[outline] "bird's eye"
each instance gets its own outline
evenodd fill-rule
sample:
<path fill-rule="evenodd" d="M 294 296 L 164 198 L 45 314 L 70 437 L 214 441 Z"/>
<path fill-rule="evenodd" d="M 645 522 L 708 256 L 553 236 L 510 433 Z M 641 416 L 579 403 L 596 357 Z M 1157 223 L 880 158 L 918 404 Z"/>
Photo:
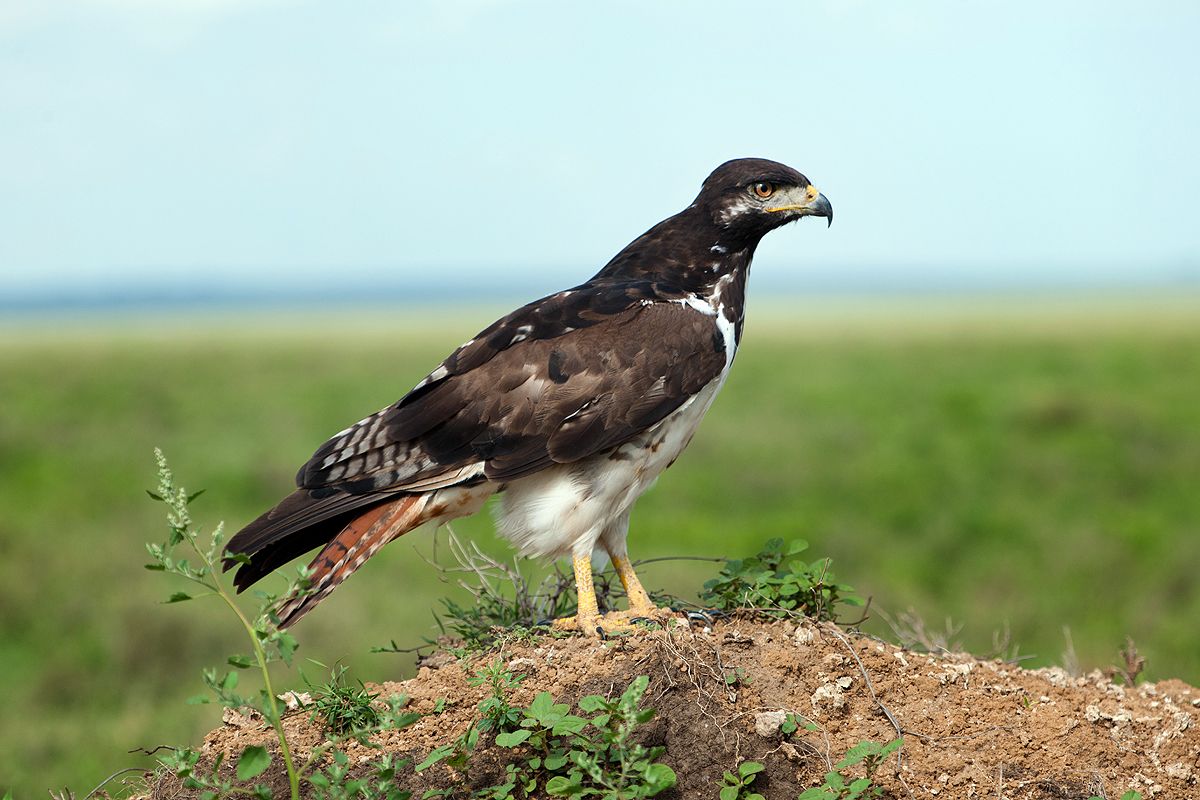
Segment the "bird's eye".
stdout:
<path fill-rule="evenodd" d="M 760 182 L 753 185 L 753 192 L 760 198 L 766 199 L 772 196 L 776 190 L 773 184 L 766 182 Z"/>

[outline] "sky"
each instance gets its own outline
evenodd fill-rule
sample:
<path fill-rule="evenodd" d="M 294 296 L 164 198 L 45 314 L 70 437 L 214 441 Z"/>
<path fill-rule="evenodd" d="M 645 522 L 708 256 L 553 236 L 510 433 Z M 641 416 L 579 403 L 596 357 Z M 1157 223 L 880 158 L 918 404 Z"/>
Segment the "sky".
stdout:
<path fill-rule="evenodd" d="M 707 173 L 729 157 L 764 156 L 795 166 L 826 194 L 837 212 L 832 229 L 809 219 L 766 238 L 756 260 L 755 279 L 769 286 L 996 286 L 1200 282 L 1200 155 L 1200 3 L 1032 2 L 809 0 L 802 2 L 540 2 L 469 0 L 334 3 L 256 0 L 2 0 L 0 21 L 0 295 L 114 291 L 134 287 L 371 291 L 376 286 L 536 285 L 550 291 L 584 280 L 641 231 L 689 204 Z"/>

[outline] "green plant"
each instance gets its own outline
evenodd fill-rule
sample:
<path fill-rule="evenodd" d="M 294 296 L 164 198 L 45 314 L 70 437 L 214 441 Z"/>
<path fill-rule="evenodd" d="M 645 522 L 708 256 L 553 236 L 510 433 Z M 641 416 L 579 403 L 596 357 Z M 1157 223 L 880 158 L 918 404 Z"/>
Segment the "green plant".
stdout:
<path fill-rule="evenodd" d="M 481 733 L 487 731 L 505 732 L 515 727 L 521 717 L 521 711 L 510 706 L 507 700 L 507 691 L 517 687 L 525 675 L 514 675 L 497 659 L 476 671 L 473 677 L 468 679 L 469 685 L 476 686 L 487 684 L 492 690 L 491 695 L 479 703 L 478 708 L 482 717 L 451 743 L 437 747 L 414 769 L 420 772 L 442 761 L 457 769 L 462 769 L 477 745 Z"/>
<path fill-rule="evenodd" d="M 371 722 L 363 715 L 358 716 L 356 723 L 340 735 L 330 733 L 327 741 L 311 751 L 301 771 L 307 783 L 312 786 L 317 798 L 332 800 L 408 800 L 410 793 L 399 784 L 399 771 L 412 763 L 408 760 L 397 760 L 389 753 L 377 761 L 358 768 L 358 777 L 353 777 L 348 756 L 339 748 L 342 743 L 352 738 L 365 747 L 377 747 L 368 739 L 371 735 L 387 730 L 403 729 L 421 717 L 416 713 L 403 711 L 408 702 L 405 696 L 391 695 L 385 708 L 379 708 L 376 701 L 372 701 L 373 716 Z"/>
<path fill-rule="evenodd" d="M 1130 790 L 1121 795 L 1120 800 L 1142 800 L 1142 796 L 1140 792 Z M 1106 799 L 1098 795 L 1094 795 L 1087 800 L 1106 800 Z"/>
<path fill-rule="evenodd" d="M 443 613 L 437 615 L 438 626 L 461 641 L 464 654 L 485 650 L 495 642 L 502 632 L 544 630 L 538 623 L 569 613 L 576 603 L 573 578 L 556 569 L 537 582 L 531 582 L 515 560 L 510 564 L 501 562 L 484 553 L 475 544 L 465 545 L 450 529 L 447 536 L 447 544 L 455 564 L 451 566 L 432 565 L 445 575 L 461 574 L 467 577 L 456 582 L 471 595 L 471 602 L 462 605 L 451 598 L 442 598 Z"/>
<path fill-rule="evenodd" d="M 198 791 L 201 800 L 213 800 L 234 795 L 247 795 L 266 800 L 271 800 L 272 792 L 266 784 L 257 784 L 249 790 L 235 784 L 233 778 L 221 775 L 221 767 L 224 760 L 224 753 L 218 753 L 207 770 L 199 770 L 200 753 L 190 748 L 177 748 L 159 760 L 161 764 L 182 779 L 184 788 Z M 249 781 L 261 774 L 269 766 L 270 758 L 264 747 L 250 746 L 243 750 L 235 769 L 236 782 Z"/>
<path fill-rule="evenodd" d="M 727 686 L 733 687 L 749 685 L 753 680 L 743 667 L 736 667 L 725 674 L 724 679 Z"/>
<path fill-rule="evenodd" d="M 509 767 L 506 782 L 489 790 L 497 797 L 535 796 L 538 785 L 551 781 L 568 766 L 572 737 L 579 734 L 588 723 L 586 719 L 570 713 L 570 707 L 565 704 L 555 704 L 549 692 L 540 692 L 526 709 L 522 709 L 520 721 L 514 730 L 498 734 L 495 740 L 497 745 L 508 748 L 523 747 L 528 753 L 524 759 Z"/>
<path fill-rule="evenodd" d="M 574 612 L 577 601 L 573 576 L 556 567 L 536 582 L 522 571 L 517 560 L 510 564 L 497 561 L 474 545 L 464 545 L 451 531 L 446 539 L 455 564 L 450 566 L 432 565 L 444 574 L 463 574 L 457 583 L 472 596 L 466 605 L 447 597 L 440 600 L 443 610 L 437 617 L 439 627 L 461 641 L 460 647 L 447 649 L 461 657 L 488 649 L 500 641 L 531 642 L 538 636 L 565 636 L 569 634 L 546 626 L 548 621 Z M 608 569 L 595 575 L 596 597 L 601 610 L 612 609 L 625 594 L 614 570 Z M 670 597 L 651 591 L 651 598 L 657 604 L 664 604 Z M 402 652 L 393 641 L 389 647 L 374 648 L 374 652 Z"/>
<path fill-rule="evenodd" d="M 586 713 L 596 713 L 586 730 L 573 733 L 573 745 L 567 754 L 571 765 L 565 776 L 552 777 L 546 784 L 547 794 L 570 797 L 598 797 L 610 800 L 651 797 L 676 784 L 676 775 L 670 767 L 656 761 L 666 749 L 660 746 L 649 748 L 633 741 L 632 736 L 637 727 L 653 718 L 654 710 L 639 707 L 648 685 L 648 676 L 636 677 L 618 698 L 611 700 L 599 695 L 589 695 L 579 701 L 579 709 Z"/>
<path fill-rule="evenodd" d="M 898 738 L 884 745 L 871 741 L 864 741 L 848 750 L 845 757 L 835 765 L 835 770 L 825 774 L 823 784 L 806 790 L 799 795 L 799 800 L 860 800 L 860 798 L 877 798 L 882 796 L 883 788 L 873 783 L 873 776 L 882 762 L 889 756 L 901 748 L 904 740 Z M 862 778 L 852 779 L 842 771 L 861 763 L 865 774 Z"/>
<path fill-rule="evenodd" d="M 328 681 L 318 687 L 306 679 L 312 699 L 304 706 L 312 711 L 312 720 L 321 719 L 327 732 L 335 736 L 353 735 L 359 732 L 377 729 L 382 721 L 380 710 L 375 704 L 378 694 L 368 691 L 362 681 L 358 681 L 357 686 L 348 684 L 345 679 L 346 666 L 338 665 L 331 669 Z"/>
<path fill-rule="evenodd" d="M 779 616 L 801 613 L 817 620 L 835 620 L 839 605 L 862 606 L 861 599 L 850 594 L 853 588 L 836 582 L 829 570 L 831 560 L 827 558 L 808 563 L 796 557 L 809 546 L 802 540 L 793 540 L 785 546 L 782 539 L 769 539 L 760 552 L 748 558 L 727 560 L 718 577 L 705 582 L 700 598 L 721 611 L 751 609 Z"/>
<path fill-rule="evenodd" d="M 216 669 L 204 671 L 204 682 L 221 703 L 232 708 L 248 707 L 258 712 L 274 729 L 289 783 L 292 800 L 299 800 L 300 779 L 282 723 L 282 713 L 272 683 L 269 664 L 278 660 L 290 665 L 297 646 L 296 640 L 279 626 L 279 620 L 273 609 L 278 597 L 259 592 L 260 605 L 256 613 L 247 615 L 236 602 L 233 594 L 221 579 L 221 562 L 226 556 L 223 551 L 223 522 L 215 528 L 206 547 L 199 542 L 200 532 L 193 522 L 188 507 L 202 492 L 188 494 L 184 488 L 175 486 L 173 475 L 162 452 L 155 448 L 158 482 L 157 491 L 148 493 L 151 498 L 167 506 L 168 533 L 164 542 L 145 545 L 153 561 L 145 568 L 177 576 L 205 590 L 205 595 L 219 597 L 231 611 L 246 634 L 253 655 L 233 655 L 226 660 L 236 671 L 257 665 L 264 687 L 252 696 L 238 694 L 238 672 L 231 671 L 221 676 Z M 216 778 L 217 772 L 200 774 L 195 771 L 196 761 L 193 750 L 179 750 L 160 761 L 184 780 L 185 788 L 201 790 L 203 800 L 209 800 L 235 793 L 235 788 Z M 270 763 L 270 756 L 264 748 L 252 746 L 243 751 L 236 770 L 239 781 L 248 781 L 261 774 Z M 307 583 L 307 574 L 302 570 L 285 592 L 302 592 Z M 175 591 L 166 602 L 175 603 L 194 599 L 187 592 Z M 252 791 L 265 797 L 270 792 L 261 783 Z M 199 560 L 194 564 L 189 560 L 188 551 Z M 198 697 L 193 702 L 209 702 L 207 697 Z"/>
<path fill-rule="evenodd" d="M 453 742 L 434 749 L 415 770 L 422 771 L 441 761 L 460 770 L 465 767 L 478 744 L 481 732 L 495 732 L 494 743 L 501 747 L 521 750 L 523 756 L 507 765 L 503 782 L 477 791 L 475 796 L 495 800 L 510 800 L 540 796 L 539 786 L 544 794 L 568 797 L 597 797 L 606 800 L 620 800 L 651 797 L 675 784 L 676 776 L 669 766 L 655 762 L 665 749 L 661 747 L 646 748 L 631 739 L 637 727 L 651 719 L 655 711 L 639 707 L 649 681 L 645 675 L 634 680 L 618 699 L 610 700 L 596 694 L 579 700 L 579 710 L 596 715 L 590 719 L 571 713 L 571 706 L 555 702 L 548 692 L 540 692 L 527 708 L 515 708 L 507 702 L 506 691 L 516 687 L 524 676 L 515 676 L 496 661 L 477 671 L 473 685 L 488 684 L 493 694 L 480 703 L 481 718 Z"/>
<path fill-rule="evenodd" d="M 756 792 L 749 791 L 750 786 L 764 767 L 760 762 L 742 762 L 738 767 L 736 774 L 726 771 L 723 778 L 723 784 L 719 794 L 719 800 L 765 800 L 764 796 Z"/>
<path fill-rule="evenodd" d="M 492 731 L 499 733 L 507 732 L 517 727 L 521 718 L 521 713 L 507 702 L 507 692 L 517 687 L 526 676 L 515 675 L 507 669 L 502 661 L 498 659 L 477 671 L 467 682 L 472 686 L 489 685 L 492 694 L 479 703 L 478 708 L 483 718 L 476 724 L 481 732 Z"/>
<path fill-rule="evenodd" d="M 808 731 L 820 731 L 820 726 L 805 718 L 794 713 L 788 712 L 785 716 L 784 720 L 780 727 L 781 732 L 785 738 L 790 736 L 802 728 Z"/>
<path fill-rule="evenodd" d="M 357 778 L 352 778 L 349 758 L 342 751 L 335 751 L 328 766 L 311 774 L 307 780 L 314 789 L 315 796 L 321 800 L 409 800 L 412 793 L 400 787 L 398 780 L 398 771 L 410 762 L 396 761 L 390 754 L 373 764 L 369 772 Z"/>
<path fill-rule="evenodd" d="M 296 764 L 282 724 L 282 709 L 273 687 L 269 666 L 274 661 L 291 665 L 298 644 L 281 626 L 274 610 L 280 596 L 294 596 L 306 592 L 308 575 L 302 568 L 279 596 L 257 591 L 259 605 L 255 614 L 245 614 L 220 578 L 223 559 L 242 560 L 223 552 L 223 526 L 217 525 L 207 546 L 200 545 L 200 533 L 190 517 L 188 505 L 198 497 L 177 486 L 163 454 L 156 449 L 159 483 L 151 498 L 167 505 L 168 533 L 165 542 L 146 544 L 153 561 L 146 568 L 180 577 L 207 591 L 195 596 L 219 596 L 236 617 L 248 637 L 253 655 L 232 655 L 226 661 L 234 670 L 205 669 L 202 674 L 205 685 L 218 702 L 230 708 L 254 711 L 274 728 L 293 800 L 298 800 L 301 781 L 309 783 L 318 797 L 333 800 L 406 800 L 410 795 L 397 784 L 397 771 L 408 764 L 387 756 L 370 766 L 370 775 L 351 778 L 348 757 L 337 747 L 351 737 L 368 747 L 371 734 L 412 724 L 420 715 L 403 710 L 406 698 L 392 696 L 385 706 L 360 681 L 356 687 L 345 681 L 346 667 L 332 668 L 329 681 L 318 687 L 309 682 L 313 697 L 307 707 L 325 723 L 329 740 L 312 750 L 304 764 Z M 201 769 L 200 754 L 191 748 L 179 748 L 160 758 L 160 764 L 182 780 L 184 788 L 198 792 L 199 800 L 212 800 L 241 794 L 271 800 L 271 789 L 265 784 L 243 785 L 264 773 L 273 759 L 265 746 L 253 745 L 242 750 L 232 774 L 222 771 L 223 754 Z M 249 696 L 239 693 L 239 671 L 257 665 L 264 688 Z M 178 591 L 169 596 L 168 604 L 190 600 L 194 596 Z M 198 696 L 188 702 L 208 703 L 208 696 Z"/>

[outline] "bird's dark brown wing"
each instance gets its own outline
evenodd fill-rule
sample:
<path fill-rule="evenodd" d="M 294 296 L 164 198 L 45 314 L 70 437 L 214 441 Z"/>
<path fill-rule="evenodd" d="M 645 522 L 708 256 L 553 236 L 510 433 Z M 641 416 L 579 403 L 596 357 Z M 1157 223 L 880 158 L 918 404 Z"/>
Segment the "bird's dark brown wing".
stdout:
<path fill-rule="evenodd" d="M 356 424 L 324 444 L 297 476 L 298 486 L 314 492 L 416 492 L 482 480 L 505 482 L 558 463 L 570 463 L 617 446 L 663 419 L 720 374 L 726 365 L 725 345 L 713 317 L 677 301 L 656 300 L 625 285 L 610 290 L 576 290 L 585 296 L 576 301 L 571 293 L 560 293 L 526 307 L 500 321 L 450 356 L 427 380 L 394 405 Z"/>
<path fill-rule="evenodd" d="M 228 550 L 252 558 L 237 573 L 236 584 L 241 590 L 281 564 L 333 538 L 351 518 L 398 496 L 484 481 L 507 482 L 557 463 L 568 463 L 616 447 L 666 417 L 716 377 L 726 366 L 725 344 L 713 317 L 672 298 L 683 294 L 649 281 L 606 284 L 591 283 L 529 304 L 497 322 L 455 352 L 401 401 L 363 420 L 327 441 L 297 474 L 297 491 L 241 530 L 229 543 Z"/>

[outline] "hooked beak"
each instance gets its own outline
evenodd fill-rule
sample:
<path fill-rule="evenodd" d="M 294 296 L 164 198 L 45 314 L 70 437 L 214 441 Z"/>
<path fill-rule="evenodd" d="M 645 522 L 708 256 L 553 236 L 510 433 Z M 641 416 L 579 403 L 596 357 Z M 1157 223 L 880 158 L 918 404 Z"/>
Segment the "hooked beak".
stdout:
<path fill-rule="evenodd" d="M 827 221 L 827 227 L 831 226 L 833 218 L 833 212 L 832 207 L 827 198 L 819 192 L 817 197 L 812 203 L 811 208 L 806 215 L 826 217 Z"/>
<path fill-rule="evenodd" d="M 802 190 L 797 188 L 783 197 L 783 204 L 765 210 L 769 212 L 797 212 L 796 217 L 811 216 L 818 216 L 827 218 L 827 227 L 832 224 L 833 214 L 832 207 L 827 198 L 811 185 Z"/>

